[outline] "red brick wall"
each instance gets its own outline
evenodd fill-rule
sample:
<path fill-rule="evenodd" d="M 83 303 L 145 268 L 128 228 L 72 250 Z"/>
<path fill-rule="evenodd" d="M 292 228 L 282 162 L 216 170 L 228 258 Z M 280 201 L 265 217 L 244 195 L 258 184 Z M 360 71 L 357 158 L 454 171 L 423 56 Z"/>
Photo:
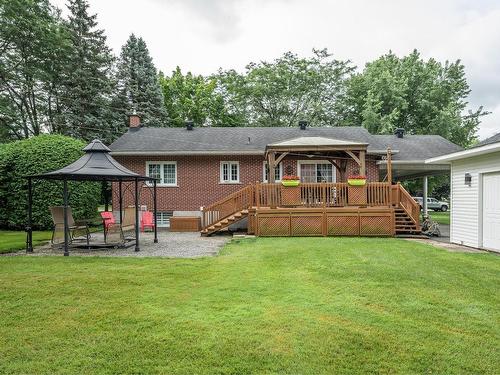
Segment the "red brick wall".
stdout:
<path fill-rule="evenodd" d="M 116 160 L 134 172 L 145 175 L 147 161 L 177 161 L 177 187 L 158 187 L 158 211 L 196 211 L 202 206 L 206 206 L 251 183 L 263 180 L 263 156 L 210 156 L 196 155 L 194 156 L 115 156 Z M 226 184 L 220 183 L 220 161 L 238 161 L 240 166 L 240 184 Z M 140 196 L 140 204 L 147 205 L 148 209 L 152 209 L 152 189 L 142 186 Z M 133 204 L 133 187 L 131 183 L 123 185 L 123 195 L 124 207 Z M 378 181 L 378 168 L 373 160 L 367 160 L 367 176 L 369 181 Z M 285 158 L 283 162 L 283 174 L 289 164 L 293 169 L 293 173 L 297 175 L 297 159 L 305 158 Z M 113 206 L 118 208 L 118 193 L 117 184 L 113 185 Z M 359 167 L 354 161 L 348 160 L 347 175 Z"/>

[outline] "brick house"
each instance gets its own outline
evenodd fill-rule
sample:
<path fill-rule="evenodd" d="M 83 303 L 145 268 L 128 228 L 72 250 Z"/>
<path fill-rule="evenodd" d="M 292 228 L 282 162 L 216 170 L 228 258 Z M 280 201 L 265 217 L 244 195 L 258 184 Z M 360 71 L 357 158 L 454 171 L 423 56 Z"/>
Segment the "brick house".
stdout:
<path fill-rule="evenodd" d="M 366 152 L 366 175 L 369 182 L 384 181 L 386 177 L 384 158 L 389 146 L 393 151 L 395 178 L 401 178 L 425 168 L 424 159 L 460 150 L 458 146 L 439 136 L 405 136 L 403 132 L 390 136 L 371 135 L 364 127 L 308 127 L 303 123 L 295 128 L 271 127 L 194 127 L 189 125 L 184 128 L 171 128 L 141 127 L 137 116 L 131 116 L 130 129 L 110 146 L 114 158 L 132 171 L 159 179 L 158 188 L 158 214 L 159 226 L 168 226 L 169 217 L 200 215 L 200 208 L 221 199 L 249 184 L 267 181 L 268 175 L 265 158 L 265 145 L 303 137 L 321 137 L 334 140 L 358 142 L 369 145 Z M 359 166 L 351 159 L 337 160 L 337 165 L 343 166 L 342 172 L 329 161 L 316 158 L 312 155 L 307 156 L 290 154 L 283 158 L 275 170 L 275 180 L 279 181 L 284 175 L 299 175 L 302 182 L 344 182 L 349 174 L 359 173 Z M 152 202 L 145 186 L 141 188 L 141 203 L 150 209 Z M 113 204 L 117 208 L 117 196 L 113 193 Z M 124 195 L 125 204 L 133 203 Z"/>

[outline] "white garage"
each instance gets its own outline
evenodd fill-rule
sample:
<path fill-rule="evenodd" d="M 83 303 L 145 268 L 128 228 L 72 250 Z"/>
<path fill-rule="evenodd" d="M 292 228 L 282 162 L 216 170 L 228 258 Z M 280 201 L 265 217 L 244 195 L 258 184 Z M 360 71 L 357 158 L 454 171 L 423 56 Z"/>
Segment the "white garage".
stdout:
<path fill-rule="evenodd" d="M 454 243 L 496 251 L 500 252 L 500 133 L 489 138 L 470 149 L 426 160 L 427 164 L 434 164 L 451 163 L 451 196 L 450 241 Z"/>

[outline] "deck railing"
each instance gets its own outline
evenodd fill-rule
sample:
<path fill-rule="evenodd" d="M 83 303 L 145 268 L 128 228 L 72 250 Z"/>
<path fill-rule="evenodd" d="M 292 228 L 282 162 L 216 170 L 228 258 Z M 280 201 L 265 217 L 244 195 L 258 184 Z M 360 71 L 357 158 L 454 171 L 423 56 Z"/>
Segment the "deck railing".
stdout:
<path fill-rule="evenodd" d="M 386 206 L 391 205 L 391 185 L 387 183 L 381 182 L 374 182 L 366 184 L 367 190 L 367 204 L 371 206 Z"/>
<path fill-rule="evenodd" d="M 411 218 L 417 227 L 418 230 L 420 230 L 420 206 L 402 186 L 399 183 L 391 186 L 391 196 L 392 204 L 402 207 Z"/>
<path fill-rule="evenodd" d="M 202 226 L 205 228 L 214 224 L 226 218 L 239 211 L 255 206 L 255 200 L 254 195 L 255 189 L 254 185 L 249 185 L 237 191 L 222 199 L 202 209 Z"/>
<path fill-rule="evenodd" d="M 238 191 L 202 209 L 203 227 L 206 228 L 240 211 L 254 207 L 268 207 L 272 208 L 283 207 L 303 207 L 308 208 L 319 207 L 342 207 L 352 205 L 349 201 L 349 187 L 347 183 L 302 183 L 296 188 L 283 187 L 281 183 L 258 183 L 254 185 L 249 185 Z M 382 182 L 371 182 L 362 187 L 366 192 L 366 206 L 401 206 L 418 226 L 419 220 L 420 207 L 400 184 L 392 185 Z"/>
<path fill-rule="evenodd" d="M 256 198 L 258 207 L 276 207 L 294 205 L 292 206 L 315 207 L 342 207 L 348 205 L 348 183 L 302 183 L 296 188 L 300 190 L 300 200 L 293 204 L 286 204 L 283 197 L 286 191 L 291 191 L 292 188 L 287 188 L 278 183 L 272 184 L 265 183 L 261 184 L 256 184 Z M 375 183 L 367 183 L 366 187 L 366 205 L 373 206 L 387 206 L 391 205 L 391 187 L 388 183 L 377 182 Z"/>

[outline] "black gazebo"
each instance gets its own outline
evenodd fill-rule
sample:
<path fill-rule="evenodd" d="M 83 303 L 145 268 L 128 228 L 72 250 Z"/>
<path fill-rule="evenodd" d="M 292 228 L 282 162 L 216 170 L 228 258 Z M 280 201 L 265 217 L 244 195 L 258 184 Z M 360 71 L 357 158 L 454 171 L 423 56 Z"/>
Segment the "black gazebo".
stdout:
<path fill-rule="evenodd" d="M 135 251 L 139 251 L 139 182 L 143 182 L 150 181 L 153 185 L 153 192 L 154 242 L 158 243 L 157 232 L 157 205 L 156 182 L 154 178 L 143 176 L 131 171 L 120 164 L 110 155 L 111 150 L 99 140 L 94 140 L 84 148 L 85 154 L 75 162 L 61 169 L 43 174 L 27 176 L 28 186 L 28 221 L 26 229 L 27 233 L 27 237 L 26 252 L 33 252 L 32 237 L 32 206 L 33 180 L 55 180 L 63 182 L 64 233 L 64 255 L 69 256 L 68 216 L 68 181 L 100 181 L 104 183 L 111 182 L 117 182 L 119 193 L 119 206 L 120 224 L 122 221 L 122 206 L 123 202 L 122 187 L 122 182 L 135 182 L 135 192 L 134 196 L 135 204 Z"/>

